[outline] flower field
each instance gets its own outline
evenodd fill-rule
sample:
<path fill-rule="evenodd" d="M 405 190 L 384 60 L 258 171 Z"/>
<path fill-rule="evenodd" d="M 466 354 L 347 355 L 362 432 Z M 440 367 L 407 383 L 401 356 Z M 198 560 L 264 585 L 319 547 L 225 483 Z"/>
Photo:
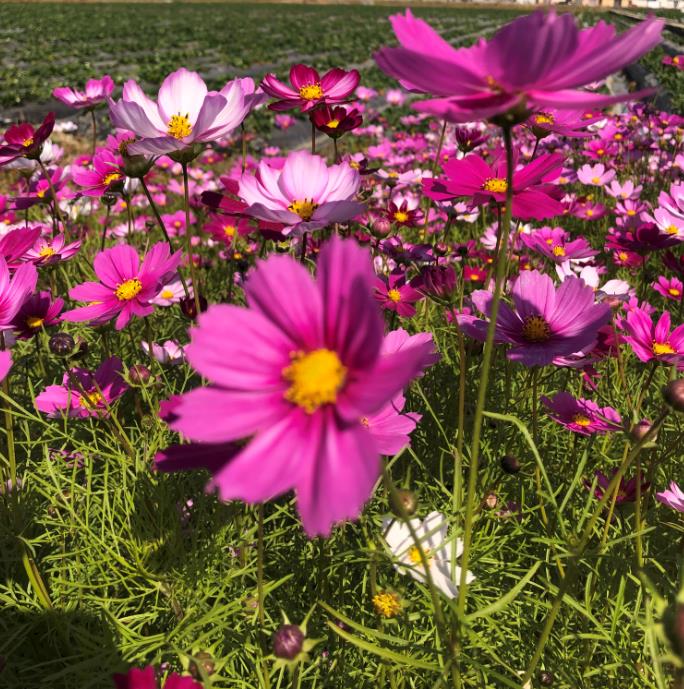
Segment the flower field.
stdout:
<path fill-rule="evenodd" d="M 662 50 L 673 38 L 655 16 L 630 23 L 610 15 L 469 10 L 249 5 L 134 5 L 61 5 L 0 5 L 0 100 L 8 118 L 0 137 L 0 683 L 9 689 L 438 688 L 684 689 L 684 119 L 676 112 L 684 93 L 683 58 Z M 658 84 L 629 84 L 621 72 L 639 61 Z M 668 94 L 671 113 L 653 107 L 658 87 Z"/>

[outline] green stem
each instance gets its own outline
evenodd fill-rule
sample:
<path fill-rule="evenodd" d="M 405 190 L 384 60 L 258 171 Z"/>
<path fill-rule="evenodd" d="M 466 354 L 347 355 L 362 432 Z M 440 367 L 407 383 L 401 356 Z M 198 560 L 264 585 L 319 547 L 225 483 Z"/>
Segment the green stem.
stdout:
<path fill-rule="evenodd" d="M 265 658 L 266 653 L 265 644 L 265 619 L 264 596 L 264 504 L 260 503 L 257 509 L 257 605 L 259 625 L 259 644 L 262 651 L 262 671 L 264 678 L 265 689 L 269 689 L 270 684 L 268 667 Z"/>
<path fill-rule="evenodd" d="M 58 230 L 58 223 L 62 223 L 64 227 L 64 231 L 66 231 L 66 225 L 63 220 L 59 207 L 56 193 L 51 177 L 42 161 L 38 157 L 37 161 L 48 184 L 52 198 L 52 206 L 55 222 L 57 223 L 53 230 Z"/>
<path fill-rule="evenodd" d="M 490 316 L 483 353 L 481 372 L 473 429 L 465 513 L 463 551 L 461 559 L 461 574 L 457 607 L 458 615 L 461 619 L 465 612 L 467 593 L 467 574 L 472 540 L 473 520 L 476 504 L 479 463 L 480 443 L 492 356 L 494 348 L 494 339 L 497 317 L 507 270 L 508 243 L 510 231 L 513 184 L 513 147 L 510 127 L 503 127 L 503 135 L 506 151 L 507 173 L 506 206 L 502 226 L 500 230 L 501 236 L 500 249 L 496 267 L 495 285 L 491 303 Z"/>
<path fill-rule="evenodd" d="M 186 247 L 189 263 L 190 274 L 193 287 L 193 292 L 197 317 L 201 313 L 200 304 L 199 285 L 196 278 L 195 267 L 192 252 L 192 234 L 190 222 L 189 195 L 189 184 L 187 167 L 187 163 L 183 162 L 182 167 L 184 190 L 184 203 L 186 223 L 185 227 Z"/>
<path fill-rule="evenodd" d="M 94 156 L 96 151 L 97 143 L 97 128 L 95 112 L 94 108 L 90 109 L 92 124 L 92 156 Z"/>

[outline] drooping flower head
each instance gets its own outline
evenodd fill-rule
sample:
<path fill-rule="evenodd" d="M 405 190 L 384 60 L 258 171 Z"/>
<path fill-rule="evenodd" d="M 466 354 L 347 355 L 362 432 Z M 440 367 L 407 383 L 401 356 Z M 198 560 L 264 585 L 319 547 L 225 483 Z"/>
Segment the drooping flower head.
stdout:
<path fill-rule="evenodd" d="M 536 138 L 541 139 L 553 134 L 560 136 L 576 138 L 583 138 L 592 136 L 591 132 L 586 132 L 586 127 L 600 120 L 602 115 L 580 110 L 559 110 L 555 108 L 546 108 L 533 113 L 524 123 L 532 132 Z"/>
<path fill-rule="evenodd" d="M 64 300 L 58 297 L 53 299 L 52 294 L 48 291 L 41 291 L 30 296 L 22 305 L 12 322 L 16 334 L 23 339 L 31 338 L 40 332 L 42 328 L 54 325 L 59 322 L 59 315 L 64 306 Z"/>
<path fill-rule="evenodd" d="M 265 76 L 261 85 L 264 92 L 279 100 L 269 105 L 270 110 L 283 111 L 298 108 L 303 112 L 307 112 L 323 104 L 332 105 L 344 102 L 349 98 L 359 84 L 361 74 L 356 70 L 347 71 L 337 68 L 331 69 L 321 77 L 315 69 L 302 64 L 294 64 L 290 70 L 290 87 L 279 81 L 272 72 Z"/>
<path fill-rule="evenodd" d="M 115 326 L 117 330 L 123 329 L 133 316 L 143 317 L 153 313 L 154 307 L 150 302 L 159 292 L 160 288 L 174 273 L 181 259 L 181 251 L 171 255 L 168 244 L 161 241 L 152 247 L 141 262 L 135 249 L 128 245 L 120 245 L 102 251 L 94 258 L 94 272 L 101 282 L 88 282 L 75 286 L 70 290 L 69 295 L 72 299 L 91 302 L 87 305 L 63 313 L 64 320 L 78 322 L 89 321 L 93 324 L 101 324 L 117 316 Z"/>
<path fill-rule="evenodd" d="M 579 278 L 569 276 L 556 289 L 550 277 L 534 270 L 521 272 L 511 291 L 513 309 L 505 303 L 500 304 L 495 333 L 495 342 L 512 345 L 507 354 L 508 358 L 528 366 L 542 366 L 550 364 L 558 357 L 565 357 L 591 347 L 596 343 L 599 328 L 609 322 L 611 317 L 611 307 L 605 303 L 595 304 L 594 291 Z M 465 334 L 481 341 L 485 341 L 488 322 L 469 315 L 459 315 L 457 321 Z M 477 290 L 471 296 L 473 305 L 489 318 L 493 294 L 485 290 Z"/>
<path fill-rule="evenodd" d="M 296 151 L 289 154 L 281 170 L 273 169 L 266 161 L 262 160 L 255 175 L 243 175 L 239 185 L 239 196 L 249 204 L 243 213 L 267 221 L 285 224 L 288 233 L 301 233 L 320 229 L 334 222 L 345 222 L 364 211 L 364 205 L 353 200 L 359 188 L 361 179 L 358 172 L 345 163 L 328 167 L 323 158 L 305 151 Z"/>
<path fill-rule="evenodd" d="M 401 46 L 394 48 L 383 48 L 373 56 L 382 70 L 401 81 L 405 87 L 439 97 L 413 105 L 416 109 L 456 122 L 466 122 L 507 113 L 524 113 L 529 109 L 600 107 L 612 103 L 643 97 L 645 93 L 611 95 L 577 90 L 611 74 L 632 63 L 660 42 L 663 21 L 651 16 L 617 37 L 614 26 L 601 21 L 585 29 L 578 29 L 572 14 L 539 11 L 516 19 L 504 26 L 489 41 L 482 39 L 471 47 L 456 49 L 439 36 L 426 22 L 415 18 L 408 9 L 405 15 L 395 15 L 389 19 Z"/>
<path fill-rule="evenodd" d="M 238 79 L 229 82 L 218 92 L 209 92 L 205 83 L 198 73 L 182 68 L 166 77 L 159 90 L 156 102 L 146 96 L 137 82 L 130 80 L 124 85 L 122 97 L 118 102 L 109 99 L 110 116 L 114 126 L 133 132 L 140 140 L 127 145 L 127 152 L 131 155 L 147 154 L 160 155 L 181 151 L 195 144 L 213 141 L 227 136 L 240 125 L 255 102 L 253 98 L 246 98 L 244 80 Z"/>
<path fill-rule="evenodd" d="M 223 500 L 239 499 L 259 503 L 294 489 L 303 525 L 308 535 L 329 534 L 334 523 L 357 517 L 370 495 L 380 470 L 380 450 L 372 435 L 362 425 L 361 420 L 381 410 L 433 359 L 432 341 L 383 354 L 383 321 L 372 294 L 373 276 L 369 254 L 350 240 L 331 239 L 320 252 L 317 281 L 313 280 L 304 267 L 289 256 L 273 256 L 257 266 L 244 286 L 249 308 L 217 304 L 200 316 L 185 352 L 188 362 L 211 383 L 170 401 L 165 410 L 171 427 L 197 443 L 219 445 L 214 457 L 200 459 L 200 466 L 211 465 L 213 486 Z M 198 466 L 192 455 L 179 459 L 185 446 L 178 447 L 166 460 L 163 455 L 156 460 L 160 470 L 170 460 L 174 469 Z M 227 444 L 246 436 L 252 438 L 242 451 L 231 450 Z"/>
<path fill-rule="evenodd" d="M 80 109 L 91 108 L 106 101 L 113 91 L 114 83 L 109 75 L 105 75 L 99 79 L 91 79 L 87 81 L 83 92 L 71 87 L 58 87 L 53 90 L 52 96 L 69 106 L 75 109 Z"/>

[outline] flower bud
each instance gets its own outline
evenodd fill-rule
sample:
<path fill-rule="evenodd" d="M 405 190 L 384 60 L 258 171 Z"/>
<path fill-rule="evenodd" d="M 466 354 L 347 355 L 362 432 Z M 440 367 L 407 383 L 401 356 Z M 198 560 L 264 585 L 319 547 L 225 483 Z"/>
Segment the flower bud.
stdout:
<path fill-rule="evenodd" d="M 190 674 L 197 680 L 203 680 L 202 671 L 204 671 L 204 675 L 211 676 L 215 671 L 215 663 L 211 654 L 205 651 L 201 651 L 193 655 L 193 659 L 190 663 L 189 668 Z"/>
<path fill-rule="evenodd" d="M 541 686 L 548 687 L 553 685 L 554 679 L 554 675 L 549 671 L 541 671 L 539 677 L 539 681 Z"/>
<path fill-rule="evenodd" d="M 668 606 L 663 615 L 663 628 L 675 654 L 684 660 L 684 603 L 679 603 L 675 602 Z"/>
<path fill-rule="evenodd" d="M 497 507 L 498 501 L 498 497 L 494 492 L 490 492 L 485 496 L 484 501 L 484 505 L 489 509 L 493 509 Z"/>
<path fill-rule="evenodd" d="M 288 660 L 293 660 L 302 652 L 305 640 L 305 636 L 299 626 L 291 624 L 282 624 L 273 635 L 273 649 L 274 655 L 278 658 Z"/>
<path fill-rule="evenodd" d="M 392 224 L 387 218 L 383 217 L 379 217 L 373 221 L 372 226 L 372 231 L 374 235 L 378 238 L 383 238 L 387 237 L 390 233 L 392 229 Z"/>
<path fill-rule="evenodd" d="M 644 418 L 630 428 L 630 437 L 636 442 L 640 442 L 652 428 L 652 423 Z M 657 438 L 657 434 L 650 436 L 650 442 L 653 443 Z"/>
<path fill-rule="evenodd" d="M 102 203 L 106 206 L 111 208 L 115 204 L 117 200 L 117 196 L 110 191 L 106 191 L 101 198 Z"/>
<path fill-rule="evenodd" d="M 392 510 L 395 515 L 401 518 L 403 512 L 411 516 L 416 512 L 418 505 L 418 501 L 416 495 L 411 490 L 400 489 L 395 496 L 392 497 Z"/>
<path fill-rule="evenodd" d="M 180 311 L 188 318 L 192 320 L 196 319 L 197 315 L 196 301 L 194 296 L 184 297 L 179 301 Z M 208 301 L 201 295 L 199 295 L 199 300 L 200 312 L 206 311 L 208 307 Z"/>
<path fill-rule="evenodd" d="M 144 178 L 151 168 L 155 158 L 142 155 L 123 155 L 124 164 L 122 169 L 127 178 L 140 179 Z"/>
<path fill-rule="evenodd" d="M 684 412 L 684 379 L 678 379 L 671 381 L 663 387 L 662 392 L 664 398 L 668 405 L 678 412 Z"/>
<path fill-rule="evenodd" d="M 500 464 L 502 471 L 508 474 L 513 475 L 519 472 L 521 467 L 520 462 L 516 456 L 510 455 L 504 455 L 500 460 Z"/>
<path fill-rule="evenodd" d="M 141 364 L 135 364 L 129 368 L 128 377 L 131 384 L 135 386 L 144 386 L 151 379 L 152 375 L 149 369 L 145 366 Z"/>
<path fill-rule="evenodd" d="M 69 356 L 74 351 L 75 345 L 74 339 L 69 333 L 60 332 L 62 333 L 57 333 L 51 336 L 49 342 L 49 349 L 55 356 L 64 357 Z"/>

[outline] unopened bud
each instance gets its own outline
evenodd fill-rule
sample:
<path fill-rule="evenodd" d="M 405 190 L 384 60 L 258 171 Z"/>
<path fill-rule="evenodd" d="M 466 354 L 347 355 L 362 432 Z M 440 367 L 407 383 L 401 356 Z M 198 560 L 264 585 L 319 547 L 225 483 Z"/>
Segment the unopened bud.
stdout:
<path fill-rule="evenodd" d="M 513 475 L 518 473 L 521 467 L 520 462 L 516 456 L 510 455 L 504 455 L 500 460 L 500 464 L 501 468 L 505 473 Z"/>
<path fill-rule="evenodd" d="M 304 644 L 305 636 L 299 626 L 291 624 L 283 624 L 278 629 L 273 636 L 273 649 L 274 655 L 278 658 L 286 660 L 293 660 L 302 652 Z"/>
<path fill-rule="evenodd" d="M 644 418 L 632 426 L 630 433 L 631 438 L 636 442 L 640 442 L 652 428 L 652 423 Z M 657 438 L 657 433 L 651 435 L 649 439 L 652 444 Z"/>
<path fill-rule="evenodd" d="M 408 514 L 410 516 L 416 513 L 418 502 L 416 495 L 411 490 L 401 489 L 392 497 L 392 510 L 396 516 L 401 517 L 403 513 Z"/>
<path fill-rule="evenodd" d="M 668 405 L 678 412 L 684 412 L 684 379 L 678 379 L 671 381 L 663 387 L 662 392 L 664 398 Z"/>
<path fill-rule="evenodd" d="M 56 356 L 65 357 L 71 354 L 75 347 L 75 343 L 74 339 L 70 334 L 61 332 L 52 335 L 49 341 L 49 350 Z"/>
<path fill-rule="evenodd" d="M 212 655 L 203 651 L 194 654 L 194 657 L 189 666 L 190 674 L 197 680 L 203 680 L 203 674 L 210 677 L 215 671 L 215 663 Z"/>

